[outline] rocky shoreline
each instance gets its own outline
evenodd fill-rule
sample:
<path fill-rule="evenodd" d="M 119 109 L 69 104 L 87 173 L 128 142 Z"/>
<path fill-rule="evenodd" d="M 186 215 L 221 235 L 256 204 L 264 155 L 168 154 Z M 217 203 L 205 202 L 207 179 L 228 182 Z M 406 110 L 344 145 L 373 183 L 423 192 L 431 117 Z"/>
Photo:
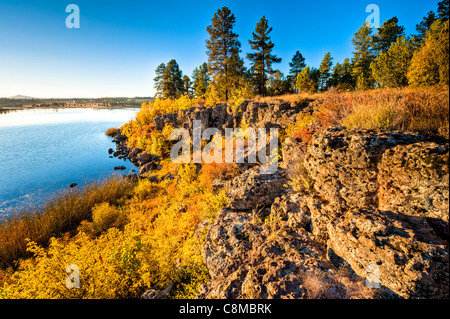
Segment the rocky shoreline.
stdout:
<path fill-rule="evenodd" d="M 242 174 L 229 181 L 215 180 L 216 189 L 227 189 L 228 205 L 220 211 L 214 221 L 200 223 L 199 228 L 206 229 L 206 238 L 201 252 L 212 279 L 200 288 L 198 298 L 449 298 L 448 224 L 449 220 L 449 141 L 432 141 L 417 133 L 365 130 L 348 130 L 343 127 L 332 127 L 314 134 L 311 143 L 307 144 L 293 137 L 287 138 L 283 145 L 283 163 L 275 174 L 261 175 L 257 167 L 241 166 Z M 165 114 L 154 119 L 156 129 L 162 129 L 167 122 L 191 129 L 193 119 L 201 119 L 205 127 L 236 128 L 244 121 L 253 127 L 282 127 L 294 122 L 299 112 L 310 112 L 308 105 L 276 101 L 269 102 L 245 102 L 235 111 L 225 105 L 219 105 L 212 109 L 194 107 L 179 114 Z M 159 157 L 126 146 L 126 137 L 118 132 L 114 139 L 117 146 L 112 155 L 128 159 L 139 168 L 139 175 L 159 169 Z M 295 191 L 287 185 L 293 174 L 309 180 L 302 192 Z M 138 174 L 124 176 L 138 180 Z M 379 289 L 368 289 L 372 285 Z M 169 295 L 154 293 L 155 296 Z"/>

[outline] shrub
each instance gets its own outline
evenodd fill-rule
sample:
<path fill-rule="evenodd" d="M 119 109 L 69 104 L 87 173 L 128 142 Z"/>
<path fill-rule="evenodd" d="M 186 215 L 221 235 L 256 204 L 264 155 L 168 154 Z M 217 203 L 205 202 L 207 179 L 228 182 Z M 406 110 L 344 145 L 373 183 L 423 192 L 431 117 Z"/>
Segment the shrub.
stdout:
<path fill-rule="evenodd" d="M 294 163 L 288 166 L 287 170 L 288 182 L 288 186 L 295 192 L 303 192 L 311 189 L 314 185 L 314 181 L 305 167 L 303 163 L 303 156 L 298 155 Z"/>
<path fill-rule="evenodd" d="M 118 133 L 118 129 L 116 128 L 109 128 L 105 131 L 105 135 L 112 137 L 113 136 L 117 134 Z"/>
<path fill-rule="evenodd" d="M 133 186 L 131 183 L 126 181 L 120 176 L 115 175 L 101 182 L 95 182 L 81 189 L 73 189 L 61 192 L 57 194 L 46 203 L 43 208 L 37 209 L 25 209 L 5 217 L 3 222 L 0 225 L 0 267 L 13 266 L 15 260 L 29 255 L 26 248 L 27 243 L 27 239 L 35 242 L 40 245 L 47 245 L 49 240 L 53 236 L 58 236 L 66 232 L 75 230 L 82 220 L 91 219 L 91 210 L 97 204 L 106 202 L 112 204 L 121 202 L 130 192 Z"/>
<path fill-rule="evenodd" d="M 113 206 L 108 203 L 102 203 L 95 206 L 92 210 L 92 221 L 94 225 L 94 229 L 98 232 L 102 232 L 112 227 L 121 228 L 126 224 L 126 217 L 123 213 Z"/>
<path fill-rule="evenodd" d="M 343 125 L 349 128 L 370 129 L 379 129 L 386 130 L 398 127 L 402 120 L 402 115 L 397 107 L 391 102 L 386 102 L 384 103 L 379 103 L 369 106 L 362 104 L 354 107 L 352 111 L 342 122 Z"/>

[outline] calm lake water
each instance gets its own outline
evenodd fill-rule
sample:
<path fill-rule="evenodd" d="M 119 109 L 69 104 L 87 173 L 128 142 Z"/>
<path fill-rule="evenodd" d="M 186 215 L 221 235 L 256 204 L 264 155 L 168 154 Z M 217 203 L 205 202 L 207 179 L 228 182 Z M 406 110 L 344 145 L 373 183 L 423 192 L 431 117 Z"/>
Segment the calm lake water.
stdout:
<path fill-rule="evenodd" d="M 115 172 L 128 175 L 135 166 L 129 162 L 109 157 L 107 150 L 111 148 L 115 149 L 115 143 L 103 133 L 109 127 L 118 127 L 134 117 L 138 109 L 129 109 L 40 109 L 22 110 L 0 114 L 0 215 L 28 206 L 33 207 L 39 207 L 54 193 L 59 190 L 67 189 L 69 184 L 78 183 L 78 187 L 82 187 L 86 182 L 102 179 L 114 173 L 113 167 L 121 165 L 125 166 L 127 170 Z"/>

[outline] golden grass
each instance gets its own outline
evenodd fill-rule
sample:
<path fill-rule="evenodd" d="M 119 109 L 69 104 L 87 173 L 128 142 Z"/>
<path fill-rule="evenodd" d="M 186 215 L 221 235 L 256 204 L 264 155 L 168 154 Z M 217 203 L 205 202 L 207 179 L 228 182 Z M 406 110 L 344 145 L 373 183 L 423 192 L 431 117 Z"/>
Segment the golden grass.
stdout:
<path fill-rule="evenodd" d="M 118 128 L 109 128 L 105 131 L 105 135 L 112 137 L 113 136 L 117 134 L 118 132 Z"/>
<path fill-rule="evenodd" d="M 306 126 L 294 127 L 296 130 L 291 135 L 297 132 L 300 128 L 317 130 L 332 125 L 341 125 L 351 129 L 369 129 L 394 130 L 418 132 L 427 135 L 449 138 L 449 95 L 448 86 L 434 86 L 423 88 L 393 88 L 364 91 L 358 91 L 340 92 L 332 91 L 310 94 L 305 93 L 280 96 L 275 98 L 290 102 L 295 102 L 301 104 L 305 102 L 315 110 L 311 121 Z M 266 97 L 259 100 L 265 102 L 275 99 L 274 97 Z"/>
<path fill-rule="evenodd" d="M 127 194 L 131 190 L 133 185 L 126 181 L 120 176 L 115 175 L 112 177 L 100 182 L 95 182 L 81 189 L 72 189 L 60 192 L 52 198 L 40 209 L 25 209 L 6 216 L 0 224 L 0 267 L 3 268 L 10 266 L 14 266 L 14 260 L 28 256 L 26 248 L 28 240 L 33 241 L 41 245 L 46 245 L 51 237 L 56 237 L 61 235 L 65 232 L 74 231 L 81 221 L 92 218 L 92 208 L 96 205 L 104 202 L 111 203 L 115 203 Z"/>

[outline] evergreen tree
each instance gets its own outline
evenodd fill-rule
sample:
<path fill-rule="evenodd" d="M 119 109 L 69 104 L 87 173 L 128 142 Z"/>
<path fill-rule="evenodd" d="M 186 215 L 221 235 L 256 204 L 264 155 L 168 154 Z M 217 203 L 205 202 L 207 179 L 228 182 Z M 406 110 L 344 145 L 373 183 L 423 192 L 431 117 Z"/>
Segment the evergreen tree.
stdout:
<path fill-rule="evenodd" d="M 391 44 L 396 42 L 398 38 L 404 35 L 405 28 L 398 25 L 398 17 L 394 17 L 384 22 L 380 28 L 377 29 L 377 33 L 373 37 L 373 46 L 374 54 L 377 55 L 381 52 L 385 52 L 390 48 Z"/>
<path fill-rule="evenodd" d="M 349 59 L 347 57 L 342 64 L 338 63 L 335 66 L 330 77 L 330 86 L 334 86 L 340 89 L 353 89 L 355 85 L 352 75 L 352 66 Z"/>
<path fill-rule="evenodd" d="M 268 95 L 271 96 L 276 96 L 289 93 L 290 87 L 290 83 L 288 79 L 285 79 L 283 73 L 279 70 L 275 70 L 271 75 L 268 80 Z"/>
<path fill-rule="evenodd" d="M 163 77 L 166 66 L 164 63 L 161 63 L 157 68 L 155 71 L 156 76 L 154 79 L 155 84 L 154 86 L 156 90 L 155 97 L 158 98 L 158 97 L 161 98 L 163 97 Z"/>
<path fill-rule="evenodd" d="M 417 30 L 418 34 L 416 37 L 420 44 L 425 38 L 426 32 L 430 30 L 431 26 L 436 20 L 436 16 L 435 12 L 431 11 L 423 18 L 423 20 L 419 23 L 421 24 L 416 25 L 416 32 Z"/>
<path fill-rule="evenodd" d="M 319 87 L 321 91 L 328 89 L 330 85 L 329 81 L 331 68 L 332 64 L 332 58 L 330 52 L 327 52 L 322 61 L 320 66 L 319 73 Z"/>
<path fill-rule="evenodd" d="M 232 31 L 235 23 L 235 17 L 226 6 L 216 12 L 213 17 L 212 22 L 207 28 L 210 38 L 206 41 L 208 60 L 208 70 L 212 78 L 214 86 L 220 97 L 228 101 L 232 90 L 238 86 L 240 78 L 244 70 L 243 60 L 239 56 L 241 44 L 238 40 L 238 35 Z"/>
<path fill-rule="evenodd" d="M 439 84 L 449 85 L 449 20 L 442 22 L 441 20 L 437 20 L 432 25 L 430 29 L 426 34 L 425 38 L 421 47 L 415 51 L 411 61 L 411 64 L 407 75 L 408 77 L 409 84 L 413 86 L 423 86 Z"/>
<path fill-rule="evenodd" d="M 192 82 L 188 75 L 184 75 L 183 79 L 182 77 L 183 85 L 183 94 L 188 96 L 191 97 L 192 97 Z"/>
<path fill-rule="evenodd" d="M 344 84 L 345 84 L 353 88 L 355 87 L 355 81 L 352 75 L 352 69 L 353 67 L 349 59 L 347 57 L 344 61 L 343 66 L 343 72 L 341 76 L 341 83 Z"/>
<path fill-rule="evenodd" d="M 182 78 L 183 76 L 181 71 L 176 60 L 172 59 L 167 64 L 164 70 L 162 78 L 162 97 L 164 98 L 175 99 L 179 97 L 183 94 L 184 90 L 184 84 Z"/>
<path fill-rule="evenodd" d="M 291 81 L 293 83 L 293 87 L 295 87 L 295 92 L 297 92 L 296 83 L 297 78 L 301 71 L 306 67 L 305 60 L 305 59 L 299 51 L 297 51 L 293 57 L 291 62 L 289 63 L 290 69 L 288 77 Z"/>
<path fill-rule="evenodd" d="M 308 66 L 306 66 L 300 73 L 297 78 L 296 85 L 297 88 L 299 92 L 303 92 L 312 93 L 317 92 L 318 88 L 319 76 L 319 71 L 316 69 L 312 68 L 312 69 Z"/>
<path fill-rule="evenodd" d="M 440 19 L 444 22 L 448 20 L 449 20 L 449 10 L 450 12 L 449 5 L 449 0 L 444 0 L 438 3 L 438 18 Z"/>
<path fill-rule="evenodd" d="M 268 26 L 268 20 L 263 16 L 257 24 L 254 32 L 252 34 L 254 39 L 248 41 L 252 49 L 256 53 L 248 53 L 247 57 L 251 62 L 251 71 L 255 82 L 258 89 L 258 93 L 262 96 L 266 96 L 266 84 L 268 76 L 273 73 L 272 64 L 281 62 L 281 58 L 277 58 L 276 55 L 271 54 L 274 46 L 269 35 L 273 28 Z"/>
<path fill-rule="evenodd" d="M 372 87 L 374 81 L 371 73 L 370 66 L 374 59 L 374 56 L 372 46 L 372 30 L 369 24 L 366 22 L 357 32 L 352 40 L 355 50 L 353 53 L 354 55 L 352 59 L 353 68 L 352 69 L 352 74 L 356 81 L 356 88 L 360 90 L 368 89 Z"/>
<path fill-rule="evenodd" d="M 196 96 L 196 97 L 200 98 L 204 98 L 206 94 L 210 81 L 209 75 L 208 74 L 208 70 L 207 63 L 203 63 L 202 65 L 194 69 L 192 76 L 193 80 L 193 89 Z"/>
<path fill-rule="evenodd" d="M 400 87 L 408 85 L 407 75 L 408 69 L 410 65 L 414 50 L 414 44 L 403 36 L 396 41 L 386 52 L 381 52 L 371 65 L 372 72 L 373 76 L 379 87 Z"/>

